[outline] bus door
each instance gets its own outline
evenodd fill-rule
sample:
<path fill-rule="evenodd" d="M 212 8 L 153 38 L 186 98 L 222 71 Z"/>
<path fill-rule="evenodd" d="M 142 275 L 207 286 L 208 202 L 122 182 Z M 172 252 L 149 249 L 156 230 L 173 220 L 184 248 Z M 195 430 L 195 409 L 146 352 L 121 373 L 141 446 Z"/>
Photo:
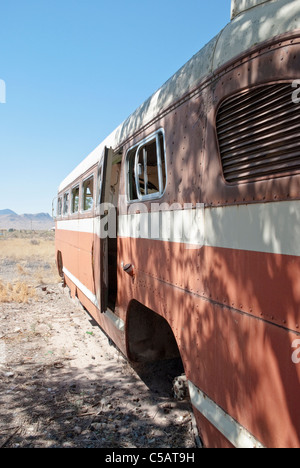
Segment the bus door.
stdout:
<path fill-rule="evenodd" d="M 116 214 L 110 201 L 111 197 L 111 189 L 112 165 L 114 153 L 112 148 L 105 147 L 104 154 L 98 166 L 97 189 L 97 199 L 96 214 L 94 220 L 94 235 L 93 258 L 93 270 L 95 294 L 97 301 L 97 305 L 101 313 L 105 313 L 109 306 L 114 308 L 114 304 L 110 304 L 111 300 L 111 292 L 117 285 L 111 284 L 113 276 L 109 272 L 110 263 L 109 259 L 110 251 L 110 235 L 112 238 L 115 231 L 114 227 L 116 223 Z"/>

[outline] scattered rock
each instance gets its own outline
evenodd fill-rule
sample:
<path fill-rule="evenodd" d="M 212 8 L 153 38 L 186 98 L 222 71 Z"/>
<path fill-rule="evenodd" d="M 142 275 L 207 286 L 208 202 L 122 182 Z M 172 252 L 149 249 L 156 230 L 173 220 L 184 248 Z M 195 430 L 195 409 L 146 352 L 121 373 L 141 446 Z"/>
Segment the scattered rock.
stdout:
<path fill-rule="evenodd" d="M 90 425 L 92 431 L 100 431 L 102 428 L 103 430 L 104 424 L 102 423 L 92 423 L 91 426 Z"/>
<path fill-rule="evenodd" d="M 73 430 L 76 435 L 80 435 L 82 431 L 81 427 L 79 426 L 75 426 Z"/>

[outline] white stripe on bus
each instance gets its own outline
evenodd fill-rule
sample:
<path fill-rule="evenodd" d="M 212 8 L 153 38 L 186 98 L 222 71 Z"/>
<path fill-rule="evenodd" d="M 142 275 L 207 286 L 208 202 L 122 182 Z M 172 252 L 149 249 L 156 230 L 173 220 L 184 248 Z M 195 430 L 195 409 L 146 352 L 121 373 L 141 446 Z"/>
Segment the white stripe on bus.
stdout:
<path fill-rule="evenodd" d="M 242 426 L 205 394 L 191 382 L 188 380 L 189 391 L 192 405 L 215 427 L 216 427 L 221 434 L 236 448 L 265 448 L 247 429 Z"/>
<path fill-rule="evenodd" d="M 123 238 L 132 238 L 149 239 L 187 244 L 187 246 L 199 248 L 203 245 L 213 247 L 227 248 L 248 251 L 296 256 L 300 256 L 300 200 L 291 201 L 207 208 L 200 210 L 193 209 L 121 215 L 118 219 L 118 235 Z M 72 220 L 62 220 L 57 222 L 57 230 L 77 231 L 97 234 L 100 238 L 100 217 Z"/>

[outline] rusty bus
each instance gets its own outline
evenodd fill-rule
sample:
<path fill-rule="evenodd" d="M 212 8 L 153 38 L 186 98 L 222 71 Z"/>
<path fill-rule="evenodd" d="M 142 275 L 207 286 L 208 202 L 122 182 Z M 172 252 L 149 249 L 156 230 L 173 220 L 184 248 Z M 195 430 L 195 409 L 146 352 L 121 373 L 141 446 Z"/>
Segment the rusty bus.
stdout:
<path fill-rule="evenodd" d="M 196 421 L 204 445 L 208 447 L 300 447 L 300 411 L 299 392 L 300 370 L 300 116 L 299 90 L 300 66 L 300 0 L 245 1 L 233 0 L 231 22 L 71 172 L 59 187 L 56 223 L 56 250 L 58 269 L 72 295 L 76 296 L 128 359 L 134 361 L 153 361 L 181 355 Z"/>

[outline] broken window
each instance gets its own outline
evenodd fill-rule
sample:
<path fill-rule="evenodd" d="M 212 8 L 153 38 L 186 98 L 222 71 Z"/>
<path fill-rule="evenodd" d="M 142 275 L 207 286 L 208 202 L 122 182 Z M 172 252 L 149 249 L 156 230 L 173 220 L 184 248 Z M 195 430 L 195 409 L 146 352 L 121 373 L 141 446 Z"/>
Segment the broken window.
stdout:
<path fill-rule="evenodd" d="M 166 170 L 164 136 L 163 132 L 161 130 L 144 140 L 137 146 L 129 150 L 127 157 L 127 173 L 128 197 L 130 201 L 151 199 L 159 197 L 163 194 L 166 184 Z"/>
<path fill-rule="evenodd" d="M 83 182 L 83 211 L 87 211 L 92 209 L 93 205 L 94 189 L 94 177 L 92 176 Z"/>
<path fill-rule="evenodd" d="M 77 213 L 79 210 L 79 186 L 77 186 L 72 189 L 72 210 L 71 208 L 72 213 Z"/>

